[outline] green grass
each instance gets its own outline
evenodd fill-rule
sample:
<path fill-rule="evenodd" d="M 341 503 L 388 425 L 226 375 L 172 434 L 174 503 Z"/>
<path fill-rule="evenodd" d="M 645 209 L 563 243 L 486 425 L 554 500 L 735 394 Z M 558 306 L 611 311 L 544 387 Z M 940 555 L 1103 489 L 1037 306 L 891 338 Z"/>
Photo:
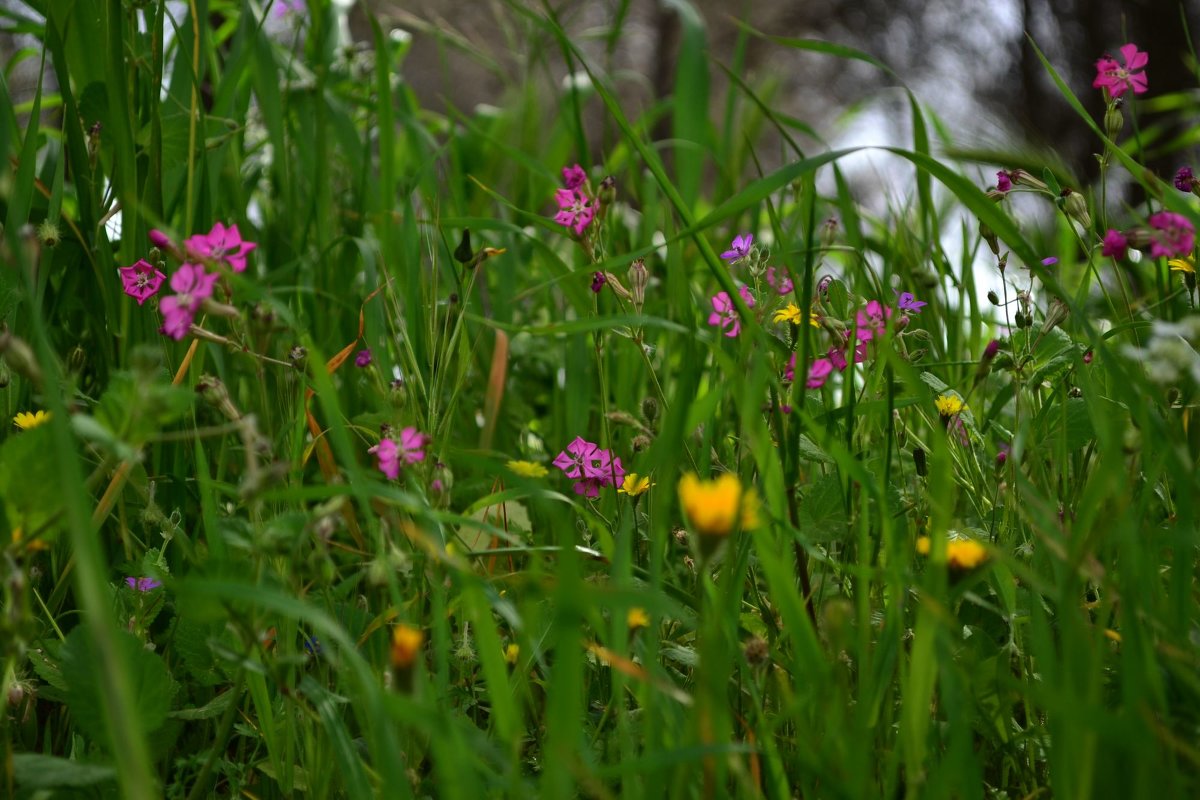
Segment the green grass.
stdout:
<path fill-rule="evenodd" d="M 1163 208 L 1200 222 L 1196 199 L 1144 171 L 1134 98 L 1116 142 L 1044 63 L 1104 155 L 1104 171 L 1129 176 L 1149 200 L 1122 208 L 1020 148 L 987 154 L 958 149 L 924 99 L 909 92 L 912 143 L 878 150 L 907 176 L 887 214 L 868 212 L 838 166 L 853 151 L 801 150 L 814 128 L 773 108 L 774 87 L 740 66 L 746 47 L 797 48 L 890 69 L 867 54 L 836 44 L 778 37 L 742 26 L 733 65 L 712 59 L 704 20 L 684 2 L 675 93 L 644 109 L 628 106 L 616 77 L 563 30 L 571 21 L 512 2 L 502 33 L 528 53 L 490 109 L 424 109 L 405 79 L 407 46 L 372 22 L 372 42 L 353 54 L 338 46 L 335 11 L 322 7 L 281 40 L 255 3 L 191 0 L 187 16 L 115 0 L 104 3 L 29 3 L 44 19 L 4 12 L 0 25 L 38 38 L 50 82 L 16 106 L 0 72 L 3 413 L 49 410 L 49 423 L 0 434 L 4 797 L 994 797 L 1193 796 L 1200 788 L 1196 549 L 1200 420 L 1196 420 L 1196 286 L 1160 258 L 1114 260 L 1100 254 L 1107 229 L 1132 230 Z M 239 313 L 196 317 L 217 339 L 159 335 L 161 294 L 141 307 L 123 293 L 117 269 L 148 257 L 151 228 L 179 240 L 233 222 L 257 247 L 244 274 L 224 269 L 219 296 Z M 760 498 L 758 527 L 729 534 L 713 560 L 675 488 L 685 473 L 734 475 Z M 929 303 L 902 328 L 898 311 L 862 361 L 811 389 L 802 378 L 871 299 L 894 305 L 893 286 Z M 587 500 L 549 462 L 578 435 L 609 450 L 655 485 L 636 500 L 609 487 Z M 561 168 L 576 162 L 616 186 L 583 244 L 552 219 Z M 386 425 L 429 433 L 428 456 L 389 481 L 369 453 Z M 748 231 L 795 280 L 789 297 L 718 255 Z M 980 185 L 998 168 L 1022 168 L 1052 187 L 1034 194 L 1039 227 Z M 736 338 L 707 323 L 713 294 L 733 297 L 742 326 Z M 986 561 L 970 570 L 946 564 L 952 539 L 985 546 Z M 639 257 L 651 274 L 640 309 L 618 289 Z M 819 312 L 823 327 L 774 323 L 771 312 L 788 302 Z M 1068 184 L 1083 194 L 1091 224 L 1072 223 L 1055 197 Z M 391 649 L 401 625 L 424 639 L 411 665 Z M 966 400 L 961 415 L 939 419 L 938 395 Z M 508 460 L 545 464 L 546 477 L 519 476 Z M 163 587 L 144 593 L 127 587 L 126 576 L 158 578 Z M 1007 286 L 997 306 L 982 297 L 1002 270 Z M 591 79 L 560 89 L 558 63 Z M 766 148 L 783 146 L 783 165 L 764 168 Z M 602 292 L 588 291 L 595 271 L 611 273 Z M 996 258 L 979 228 L 997 235 Z M 634 608 L 651 624 L 629 628 Z"/>

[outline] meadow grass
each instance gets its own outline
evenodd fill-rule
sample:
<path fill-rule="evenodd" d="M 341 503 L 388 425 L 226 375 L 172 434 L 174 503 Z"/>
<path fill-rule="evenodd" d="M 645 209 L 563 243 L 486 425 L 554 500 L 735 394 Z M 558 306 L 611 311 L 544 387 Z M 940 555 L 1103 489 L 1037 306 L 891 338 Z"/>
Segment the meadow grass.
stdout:
<path fill-rule="evenodd" d="M 3 28 L 37 40 L 12 61 L 35 59 L 49 80 L 16 105 L 0 72 L 3 412 L 19 420 L 0 436 L 3 568 L 3 796 L 78 797 L 1186 797 L 1200 792 L 1200 632 L 1196 617 L 1198 324 L 1194 267 L 1195 182 L 1174 187 L 1139 166 L 1162 132 L 1135 124 L 1141 102 L 1195 111 L 1195 98 L 1154 98 L 1153 75 L 1170 57 L 1151 53 L 1148 101 L 1131 87 L 1095 121 L 1047 61 L 1043 65 L 1094 136 L 1103 174 L 1135 183 L 1127 206 L 1023 152 L 968 153 L 907 89 L 911 144 L 874 149 L 898 167 L 890 212 L 871 213 L 838 167 L 849 153 L 812 145 L 815 129 L 772 108 L 767 85 L 709 56 L 704 20 L 684 1 L 674 94 L 636 110 L 552 6 L 511 3 L 503 13 L 525 56 L 490 109 L 423 108 L 404 78 L 409 41 L 371 22 L 372 41 L 348 48 L 339 39 L 336 8 L 316 2 L 305 13 L 233 1 L 148 2 L 28 2 L 37 15 L 0 11 Z M 874 57 L 842 45 L 767 35 L 742 25 L 738 47 L 796 48 L 876 66 L 881 83 L 902 81 Z M 140 258 L 167 280 L 139 304 L 122 284 Z M 256 245 L 243 268 L 210 237 L 219 222 Z M 575 229 L 557 220 L 556 195 L 589 208 Z M 208 302 L 181 280 L 213 275 Z M 603 41 L 619 41 L 623 11 Z"/>

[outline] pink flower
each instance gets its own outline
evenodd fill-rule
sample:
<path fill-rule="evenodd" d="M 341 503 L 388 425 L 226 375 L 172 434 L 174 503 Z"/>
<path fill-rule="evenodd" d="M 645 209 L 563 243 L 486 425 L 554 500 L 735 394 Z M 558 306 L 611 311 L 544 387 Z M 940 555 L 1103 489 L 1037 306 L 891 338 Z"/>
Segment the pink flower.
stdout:
<path fill-rule="evenodd" d="M 564 472 L 569 478 L 580 478 L 593 462 L 592 457 L 598 446 L 577 436 L 567 447 L 564 451 L 561 451 L 552 463 Z"/>
<path fill-rule="evenodd" d="M 389 438 L 384 438 L 376 445 L 368 450 L 368 454 L 374 454 L 377 458 L 377 467 L 388 478 L 395 481 L 399 476 L 400 466 L 397 442 Z"/>
<path fill-rule="evenodd" d="M 576 235 L 581 235 L 595 216 L 595 210 L 590 199 L 583 193 L 575 189 L 558 189 L 555 197 L 560 209 L 553 219 L 557 222 L 572 229 Z"/>
<path fill-rule="evenodd" d="M 1109 228 L 1103 240 L 1102 255 L 1106 257 L 1112 257 L 1118 259 L 1125 259 L 1128 247 L 1128 240 L 1121 232 Z"/>
<path fill-rule="evenodd" d="M 235 272 L 243 272 L 246 268 L 246 256 L 257 247 L 256 243 L 244 241 L 241 237 L 236 224 L 227 228 L 220 222 L 216 222 L 208 235 L 196 234 L 183 242 L 189 254 L 195 258 L 216 261 L 224 260 Z"/>
<path fill-rule="evenodd" d="M 359 351 L 356 355 L 354 363 L 357 367 L 362 368 L 369 366 L 372 362 L 373 358 L 370 350 L 368 348 Z"/>
<path fill-rule="evenodd" d="M 570 167 L 562 167 L 562 173 L 564 186 L 568 190 L 573 190 L 577 189 L 585 184 L 587 180 L 587 173 L 578 163 Z"/>
<path fill-rule="evenodd" d="M 120 276 L 124 286 L 124 292 L 135 299 L 141 305 L 148 299 L 156 294 L 165 280 L 165 275 L 145 260 L 139 259 L 133 266 L 119 268 Z"/>
<path fill-rule="evenodd" d="M 1150 250 L 1152 257 L 1186 257 L 1192 253 L 1194 242 L 1194 227 L 1187 218 L 1173 212 L 1163 211 L 1149 217 L 1149 225 L 1158 232 L 1152 235 Z"/>
<path fill-rule="evenodd" d="M 732 338 L 737 336 L 740 331 L 740 319 L 734 306 L 727 292 L 721 292 L 710 299 L 714 310 L 708 318 L 708 324 L 717 326 L 725 330 L 725 336 Z M 749 307 L 753 307 L 755 303 L 753 296 L 746 286 L 742 286 L 738 291 Z"/>
<path fill-rule="evenodd" d="M 1093 88 L 1105 88 L 1113 98 L 1119 97 L 1131 88 L 1135 94 L 1145 93 L 1148 89 L 1146 76 L 1144 72 L 1133 73 L 1145 67 L 1148 62 L 1148 53 L 1138 51 L 1136 44 L 1129 43 L 1120 48 L 1121 55 L 1125 62 L 1123 67 L 1114 59 L 1107 55 L 1096 62 L 1097 73 L 1093 83 Z"/>
<path fill-rule="evenodd" d="M 183 339 L 190 327 L 195 316 L 204 300 L 212 296 L 214 286 L 220 276 L 216 273 L 206 274 L 202 265 L 185 263 L 171 277 L 170 286 L 177 294 L 164 298 L 158 306 L 165 320 L 160 332 L 178 341 Z"/>
<path fill-rule="evenodd" d="M 781 267 L 777 272 L 775 267 L 768 267 L 766 274 L 767 283 L 781 295 L 792 294 L 794 286 L 789 273 Z"/>
<path fill-rule="evenodd" d="M 998 192 L 1005 193 L 1011 190 L 1012 186 L 1012 181 L 1007 171 L 1001 170 L 996 173 L 997 183 L 996 187 Z"/>
<path fill-rule="evenodd" d="M 172 249 L 173 245 L 168 235 L 157 229 L 151 229 L 147 235 L 152 245 L 161 249 L 166 250 Z"/>
<path fill-rule="evenodd" d="M 574 486 L 574 493 L 589 497 L 597 497 L 601 488 L 618 483 L 624 478 L 625 472 L 619 458 L 615 458 L 610 450 L 602 449 L 596 444 L 585 440 L 581 437 L 577 437 L 551 462 L 571 478 L 576 479 Z"/>
<path fill-rule="evenodd" d="M 827 351 L 827 356 L 832 365 L 840 371 L 844 371 L 848 365 L 843 349 L 832 347 Z"/>
<path fill-rule="evenodd" d="M 399 456 L 406 464 L 410 465 L 424 460 L 426 456 L 424 451 L 430 442 L 430 437 L 423 433 L 419 432 L 417 428 L 409 426 L 401 430 L 399 446 Z"/>
<path fill-rule="evenodd" d="M 162 586 L 161 582 L 155 579 L 146 577 L 139 578 L 133 577 L 126 577 L 125 580 L 126 585 L 139 592 L 149 592 Z"/>
<path fill-rule="evenodd" d="M 886 329 L 886 320 L 891 318 L 892 312 L 891 307 L 883 306 L 878 300 L 870 300 L 867 305 L 865 311 L 861 310 L 856 313 L 856 338 L 864 342 L 884 333 Z"/>
<path fill-rule="evenodd" d="M 834 366 L 831 360 L 827 358 L 819 358 L 814 361 L 810 367 L 806 385 L 810 389 L 817 389 L 822 387 L 833 370 Z"/>
<path fill-rule="evenodd" d="M 594 272 L 591 284 L 591 288 L 592 292 L 597 294 L 600 293 L 607 281 L 605 273 L 598 271 Z"/>
<path fill-rule="evenodd" d="M 721 258 L 733 262 L 746 258 L 749 254 L 753 241 L 753 237 L 750 233 L 735 236 L 731 244 L 731 248 L 721 254 Z"/>

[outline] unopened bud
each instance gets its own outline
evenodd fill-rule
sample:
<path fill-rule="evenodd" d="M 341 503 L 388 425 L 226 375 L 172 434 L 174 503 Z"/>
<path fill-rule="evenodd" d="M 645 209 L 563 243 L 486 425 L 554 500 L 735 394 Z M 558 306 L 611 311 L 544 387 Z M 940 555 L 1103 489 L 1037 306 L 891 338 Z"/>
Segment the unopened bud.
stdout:
<path fill-rule="evenodd" d="M 651 437 L 645 434 L 639 434 L 634 436 L 631 442 L 631 446 L 634 452 L 641 452 L 647 449 L 652 442 Z"/>
<path fill-rule="evenodd" d="M 618 297 L 627 302 L 632 301 L 632 294 L 620 282 L 612 272 L 605 272 L 604 276 L 611 289 Z"/>
<path fill-rule="evenodd" d="M 57 225 L 47 220 L 42 223 L 38 226 L 37 233 L 39 239 L 42 245 L 48 248 L 53 248 L 57 246 L 61 240 L 61 232 Z"/>
<path fill-rule="evenodd" d="M 627 278 L 630 283 L 630 292 L 632 296 L 632 303 L 639 312 L 644 304 L 645 292 L 649 275 L 643 259 L 637 259 L 632 264 L 627 274 Z"/>
<path fill-rule="evenodd" d="M 148 234 L 148 238 L 154 247 L 163 250 L 168 250 L 172 248 L 172 244 L 170 238 L 163 232 L 157 229 L 151 229 Z M 152 261 L 156 259 L 152 257 Z"/>
<path fill-rule="evenodd" d="M 1104 123 L 1106 136 L 1115 143 L 1123 127 L 1124 121 L 1119 102 L 1113 102 L 1107 109 L 1104 118 Z"/>
<path fill-rule="evenodd" d="M 610 175 L 605 177 L 600 183 L 597 195 L 599 202 L 604 206 L 608 206 L 615 202 L 616 194 L 616 182 L 614 177 Z"/>
<path fill-rule="evenodd" d="M 992 305 L 996 306 L 1000 306 L 1000 300 L 997 294 L 994 290 L 989 290 L 987 294 L 987 298 Z"/>
<path fill-rule="evenodd" d="M 979 224 L 979 234 L 983 238 L 994 255 L 999 256 L 1000 251 L 998 238 L 994 231 L 981 220 Z"/>
<path fill-rule="evenodd" d="M 1085 228 L 1091 228 L 1091 220 L 1086 201 L 1081 194 L 1070 189 L 1064 189 L 1062 196 L 1062 207 L 1067 216 L 1081 225 Z"/>
<path fill-rule="evenodd" d="M 202 399 L 222 413 L 230 421 L 239 421 L 242 415 L 233 404 L 226 388 L 222 381 L 214 376 L 206 374 L 200 377 L 195 386 L 195 390 Z"/>
<path fill-rule="evenodd" d="M 648 423 L 653 423 L 658 414 L 658 403 L 654 397 L 647 397 L 642 401 L 641 408 L 643 416 Z"/>
<path fill-rule="evenodd" d="M 1069 309 L 1065 302 L 1059 298 L 1056 297 L 1051 300 L 1049 309 L 1046 317 L 1041 329 L 1041 334 L 1045 334 L 1055 327 L 1063 322 L 1069 315 Z"/>
<path fill-rule="evenodd" d="M 1025 170 L 1017 169 L 1009 172 L 1009 176 L 1013 183 L 1040 191 L 1048 191 L 1048 187 L 1046 183 L 1033 176 Z"/>
<path fill-rule="evenodd" d="M 826 248 L 830 247 L 836 242 L 838 233 L 838 221 L 833 218 L 828 218 L 822 225 L 819 234 L 819 240 L 821 245 Z"/>
<path fill-rule="evenodd" d="M 924 478 L 928 473 L 927 466 L 926 454 L 923 448 L 919 447 L 914 447 L 912 452 L 917 475 Z"/>
<path fill-rule="evenodd" d="M 461 238 L 460 243 L 453 253 L 453 256 L 458 263 L 467 264 L 473 260 L 474 253 L 471 244 L 469 228 L 464 228 Z"/>
<path fill-rule="evenodd" d="M 40 387 L 42 383 L 42 371 L 32 350 L 24 341 L 5 330 L 0 336 L 0 354 L 11 369 L 19 375 L 25 378 L 35 385 Z"/>

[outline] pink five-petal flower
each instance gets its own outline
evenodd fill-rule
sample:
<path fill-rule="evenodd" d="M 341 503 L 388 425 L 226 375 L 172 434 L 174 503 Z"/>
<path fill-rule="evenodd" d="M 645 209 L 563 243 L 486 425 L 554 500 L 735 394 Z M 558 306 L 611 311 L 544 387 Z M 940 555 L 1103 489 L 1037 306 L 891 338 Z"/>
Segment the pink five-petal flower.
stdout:
<path fill-rule="evenodd" d="M 582 478 L 585 466 L 591 464 L 589 460 L 598 446 L 578 436 L 567 447 L 556 456 L 552 463 L 566 474 L 568 478 Z"/>
<path fill-rule="evenodd" d="M 595 216 L 595 210 L 591 200 L 588 196 L 576 189 L 558 189 L 555 197 L 560 209 L 553 219 L 557 222 L 572 229 L 576 235 L 581 235 Z"/>
<path fill-rule="evenodd" d="M 767 283 L 781 295 L 792 294 L 794 285 L 789 273 L 786 269 L 781 268 L 777 271 L 775 267 L 768 267 L 766 274 Z"/>
<path fill-rule="evenodd" d="M 1119 48 L 1124 62 L 1123 66 L 1116 60 L 1107 55 L 1096 62 L 1097 73 L 1093 83 L 1093 88 L 1105 88 L 1114 99 L 1131 89 L 1136 94 L 1145 93 L 1148 89 L 1147 79 L 1144 72 L 1134 72 L 1145 67 L 1148 62 L 1148 53 L 1138 51 L 1136 44 L 1130 43 Z"/>
<path fill-rule="evenodd" d="M 721 254 L 722 259 L 730 261 L 737 261 L 748 256 L 753 242 L 753 235 L 749 234 L 736 235 L 732 242 L 730 249 Z"/>
<path fill-rule="evenodd" d="M 892 313 L 891 308 L 883 305 L 878 300 L 870 300 L 864 310 L 859 310 L 856 314 L 856 336 L 859 340 L 864 342 L 884 333 L 886 328 L 886 320 L 891 318 Z"/>
<path fill-rule="evenodd" d="M 562 172 L 564 187 L 568 190 L 572 190 L 577 189 L 582 186 L 587 182 L 587 172 L 577 163 L 570 167 L 563 167 Z"/>
<path fill-rule="evenodd" d="M 426 456 L 425 449 L 430 441 L 430 437 L 423 433 L 419 432 L 417 428 L 411 426 L 403 428 L 400 434 L 398 457 L 409 465 L 422 461 Z"/>
<path fill-rule="evenodd" d="M 843 349 L 835 347 L 830 347 L 827 353 L 827 357 L 830 361 L 832 365 L 840 371 L 844 371 L 848 365 Z"/>
<path fill-rule="evenodd" d="M 1128 247 L 1128 239 L 1121 232 L 1114 229 L 1108 229 L 1103 240 L 1102 255 L 1106 257 L 1111 257 L 1117 259 L 1125 259 Z"/>
<path fill-rule="evenodd" d="M 732 301 L 726 292 L 721 292 L 710 299 L 714 310 L 708 318 L 708 324 L 717 326 L 724 329 L 726 337 L 736 337 L 740 331 L 740 319 Z M 748 307 L 753 307 L 756 303 L 748 287 L 743 286 L 738 290 Z"/>
<path fill-rule="evenodd" d="M 236 224 L 227 228 L 220 222 L 216 222 L 208 235 L 197 234 L 185 240 L 185 247 L 192 257 L 217 261 L 223 260 L 236 272 L 243 272 L 246 268 L 246 256 L 257 247 L 256 243 L 243 241 Z"/>
<path fill-rule="evenodd" d="M 806 383 L 807 388 L 812 389 L 817 389 L 822 387 L 834 368 L 833 362 L 827 358 L 818 358 L 810 366 L 808 377 Z"/>
<path fill-rule="evenodd" d="M 397 443 L 389 438 L 383 438 L 378 444 L 368 450 L 368 453 L 376 455 L 377 459 L 377 468 L 390 479 L 395 481 L 399 476 L 400 470 L 399 449 Z"/>
<path fill-rule="evenodd" d="M 135 299 L 140 307 L 148 299 L 156 294 L 165 280 L 165 275 L 145 260 L 139 259 L 133 266 L 123 267 L 118 270 L 123 283 L 124 292 Z"/>
<path fill-rule="evenodd" d="M 178 341 L 183 339 L 203 301 L 211 296 L 216 282 L 220 277 L 218 273 L 206 273 L 202 265 L 185 263 L 171 276 L 170 286 L 177 294 L 164 298 L 158 306 L 165 320 L 160 332 Z"/>
<path fill-rule="evenodd" d="M 1187 218 L 1174 212 L 1162 211 L 1149 217 L 1149 224 L 1155 231 L 1151 238 L 1150 251 L 1152 256 L 1172 258 L 1190 256 L 1194 245 L 1194 227 Z"/>

